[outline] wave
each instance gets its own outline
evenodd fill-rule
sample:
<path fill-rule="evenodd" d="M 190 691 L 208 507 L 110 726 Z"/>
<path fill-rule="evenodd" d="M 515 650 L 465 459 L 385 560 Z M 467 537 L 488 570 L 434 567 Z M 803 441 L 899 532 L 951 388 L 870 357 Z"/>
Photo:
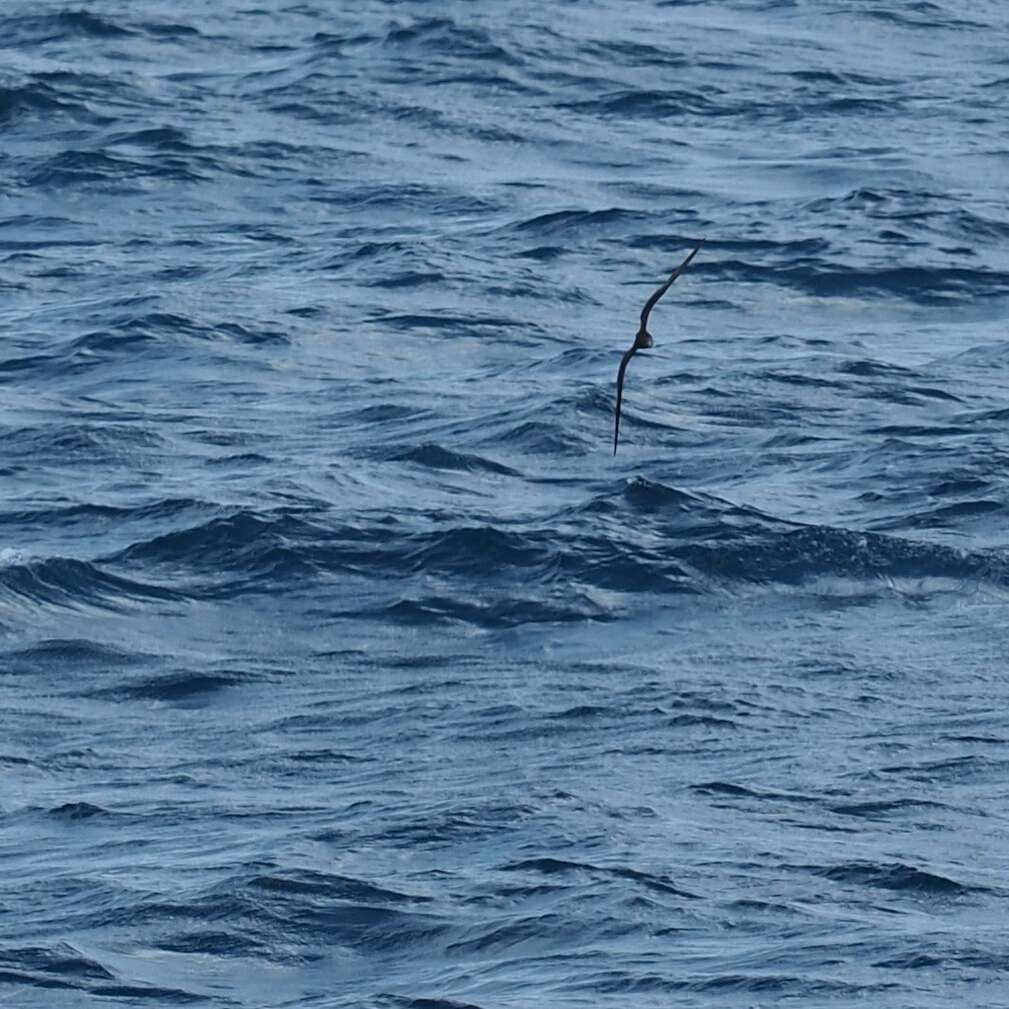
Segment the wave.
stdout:
<path fill-rule="evenodd" d="M 539 624 L 558 624 L 609 619 L 610 615 L 606 607 L 595 601 L 585 593 L 571 592 L 560 598 L 552 598 L 531 594 L 521 597 L 510 596 L 502 599 L 474 602 L 465 596 L 420 596 L 416 598 L 404 598 L 391 604 L 345 610 L 338 615 L 377 619 L 413 626 L 467 624 L 491 630 Z"/>
<path fill-rule="evenodd" d="M 70 40 L 75 37 L 108 38 L 125 38 L 133 33 L 111 20 L 84 10 L 65 10 L 54 14 L 5 17 L 3 21 L 5 30 L 21 45 L 32 46 Z"/>
<path fill-rule="evenodd" d="M 86 465 L 114 465 L 137 460 L 164 446 L 164 439 L 147 427 L 118 423 L 71 423 L 18 428 L 5 432 L 5 448 L 10 459 L 38 468 L 40 460 L 57 459 L 63 466 Z"/>
<path fill-rule="evenodd" d="M 419 55 L 449 57 L 454 62 L 461 59 L 495 63 L 511 66 L 521 65 L 522 60 L 492 38 L 491 34 L 485 29 L 468 24 L 461 24 L 449 18 L 434 17 L 430 18 L 420 18 L 410 23 L 397 25 L 389 30 L 384 39 L 383 45 L 400 53 L 415 53 Z"/>
<path fill-rule="evenodd" d="M 25 179 L 26 184 L 36 189 L 45 190 L 58 189 L 62 191 L 79 187 L 103 189 L 112 193 L 141 191 L 138 181 L 147 178 L 182 181 L 200 181 L 202 174 L 178 159 L 160 159 L 155 163 L 103 151 L 81 150 L 66 150 L 47 158 L 43 164 L 32 171 Z"/>
<path fill-rule="evenodd" d="M 337 521 L 318 504 L 256 511 L 216 509 L 184 499 L 162 501 L 119 513 L 96 508 L 71 509 L 58 516 L 65 526 L 97 519 L 142 537 L 95 561 L 56 558 L 29 560 L 17 557 L 0 571 L 0 591 L 10 599 L 49 605 L 117 607 L 136 604 L 273 593 L 282 585 L 302 591 L 340 575 L 371 580 L 361 607 L 342 612 L 409 623 L 458 621 L 490 626 L 611 618 L 623 610 L 619 594 L 698 595 L 909 593 L 917 595 L 970 591 L 983 583 L 1003 588 L 1009 580 L 1009 563 L 999 550 L 965 550 L 890 534 L 787 521 L 710 495 L 691 493 L 640 478 L 536 520 L 457 522 L 440 512 L 419 512 L 414 521 L 390 524 L 381 512 L 351 523 Z M 499 477 L 511 473 L 480 458 L 427 449 L 418 456 L 410 449 L 393 460 Z M 976 500 L 946 505 L 902 522 L 927 528 L 1002 511 L 1001 504 Z M 423 578 L 442 578 L 442 592 L 423 591 Z M 17 528 L 32 514 L 13 513 L 0 520 Z M 166 522 L 174 528 L 152 536 L 143 533 Z"/>
<path fill-rule="evenodd" d="M 377 995 L 376 1005 L 382 1009 L 386 1008 L 391 1009 L 482 1009 L 482 1007 L 474 1003 L 439 997 L 414 997 L 385 993 Z"/>
<path fill-rule="evenodd" d="M 507 229 L 521 233 L 532 232 L 538 235 L 566 235 L 571 238 L 596 232 L 610 233 L 613 225 L 625 226 L 639 224 L 648 219 L 648 215 L 642 212 L 631 211 L 619 208 L 609 208 L 602 210 L 575 210 L 555 211 L 529 218 L 508 226 Z"/>
<path fill-rule="evenodd" d="M 891 815 L 922 809 L 945 809 L 944 804 L 928 800 L 907 799 L 871 800 L 838 804 L 831 807 L 831 811 L 840 815 L 871 819 L 883 819 Z"/>
<path fill-rule="evenodd" d="M 38 946 L 20 947 L 16 946 L 0 949 L 0 978 L 6 981 L 43 989 L 93 991 L 95 987 L 104 987 L 103 983 L 115 980 L 115 974 L 96 960 L 85 955 L 68 943 L 57 943 L 50 947 Z"/>
<path fill-rule="evenodd" d="M 648 971 L 609 971 L 604 976 L 590 975 L 582 982 L 571 986 L 575 991 L 580 990 L 627 996 L 655 994 L 660 996 L 686 992 L 698 994 L 713 993 L 717 995 L 759 993 L 765 997 L 777 997 L 789 1000 L 814 997 L 821 1000 L 840 999 L 863 999 L 870 995 L 882 995 L 893 986 L 887 983 L 873 984 L 855 984 L 829 978 L 769 971 L 708 974 L 684 978 Z"/>
<path fill-rule="evenodd" d="M 4 660 L 9 674 L 30 676 L 42 670 L 53 672 L 69 672 L 86 675 L 147 664 L 154 658 L 149 654 L 107 643 L 84 639 L 45 639 L 5 653 Z"/>
<path fill-rule="evenodd" d="M 962 267 L 935 267 L 931 266 L 868 268 L 840 270 L 834 265 L 807 264 L 802 266 L 762 266 L 737 260 L 721 260 L 715 265 L 699 263 L 693 267 L 694 272 L 716 274 L 722 279 L 738 283 L 771 283 L 791 288 L 811 296 L 823 298 L 880 299 L 901 299 L 922 305 L 974 304 L 978 298 L 1002 298 L 1009 294 L 1009 273 L 992 270 L 975 270 Z"/>
<path fill-rule="evenodd" d="M 0 87 L 0 124 L 25 116 L 51 116 L 58 113 L 74 118 L 83 118 L 94 119 L 83 105 L 66 100 L 58 91 L 42 83 L 36 82 L 14 87 Z"/>
<path fill-rule="evenodd" d="M 991 26 L 983 21 L 978 21 L 952 16 L 949 10 L 940 5 L 923 0 L 919 0 L 903 9 L 893 9 L 882 6 L 869 7 L 858 13 L 869 20 L 878 20 L 886 24 L 914 30 L 925 29 L 931 30 L 946 29 L 957 31 L 964 30 L 988 31 Z"/>
<path fill-rule="evenodd" d="M 881 864 L 866 862 L 852 862 L 825 869 L 817 869 L 815 874 L 839 883 L 890 890 L 903 891 L 927 897 L 957 896 L 971 893 L 984 892 L 987 888 L 963 884 L 943 875 L 926 871 L 903 863 Z"/>
<path fill-rule="evenodd" d="M 90 696 L 116 701 L 142 701 L 178 704 L 203 703 L 210 697 L 235 686 L 252 682 L 254 678 L 247 674 L 217 674 L 185 670 L 152 677 L 135 682 L 129 682 L 87 691 Z"/>
<path fill-rule="evenodd" d="M 403 449 L 391 450 L 387 456 L 390 460 L 411 462 L 428 469 L 493 474 L 503 476 L 519 476 L 518 470 L 478 455 L 457 452 L 446 449 L 437 444 L 425 443 L 419 446 Z"/>
<path fill-rule="evenodd" d="M 92 608 L 122 612 L 137 605 L 181 601 L 186 598 L 182 593 L 157 584 L 112 573 L 95 563 L 67 558 L 50 558 L 38 560 L 16 562 L 0 568 L 0 601 L 17 608 L 52 607 L 77 609 Z"/>
<path fill-rule="evenodd" d="M 292 869 L 253 877 L 248 884 L 253 888 L 281 896 L 308 896 L 329 901 L 356 901 L 389 905 L 407 905 L 429 903 L 431 898 L 422 894 L 410 894 L 382 887 L 351 877 L 302 869 Z"/>
<path fill-rule="evenodd" d="M 723 113 L 726 107 L 718 101 L 698 92 L 682 90 L 672 91 L 625 89 L 587 100 L 558 103 L 559 108 L 596 117 L 625 119 L 639 117 L 649 121 L 671 117 L 690 116 L 712 117 Z"/>
<path fill-rule="evenodd" d="M 193 25 L 166 21 L 144 21 L 136 25 L 139 29 L 159 39 L 181 39 L 187 41 L 193 37 L 200 37 L 202 34 L 198 28 Z"/>
<path fill-rule="evenodd" d="M 698 899 L 698 895 L 679 887 L 666 877 L 649 873 L 623 866 L 605 867 L 593 864 L 550 857 L 542 857 L 509 863 L 501 867 L 503 871 L 528 873 L 534 872 L 551 876 L 566 876 L 570 874 L 597 880 L 602 879 L 622 880 L 663 894 L 690 899 Z"/>
<path fill-rule="evenodd" d="M 107 817 L 111 815 L 108 810 L 88 802 L 70 802 L 50 810 L 49 814 L 55 818 L 67 821 L 74 821 L 89 820 L 95 818 Z"/>

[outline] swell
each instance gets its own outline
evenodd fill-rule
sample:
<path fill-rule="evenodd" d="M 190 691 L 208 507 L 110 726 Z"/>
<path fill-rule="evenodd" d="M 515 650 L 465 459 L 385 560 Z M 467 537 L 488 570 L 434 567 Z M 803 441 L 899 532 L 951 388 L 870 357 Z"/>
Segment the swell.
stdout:
<path fill-rule="evenodd" d="M 791 522 L 708 495 L 688 493 L 663 484 L 638 479 L 536 520 L 505 522 L 493 517 L 446 521 L 445 514 L 420 512 L 407 522 L 376 512 L 348 523 L 324 508 L 238 509 L 194 512 L 188 503 L 150 506 L 136 532 L 169 519 L 175 527 L 161 534 L 147 535 L 95 561 L 53 558 L 10 563 L 0 571 L 0 587 L 7 596 L 51 605 L 115 607 L 127 604 L 272 593 L 282 587 L 299 591 L 348 577 L 367 587 L 361 606 L 344 612 L 416 624 L 448 620 L 487 626 L 614 617 L 627 605 L 619 597 L 637 595 L 750 595 L 754 590 L 774 594 L 888 593 L 906 586 L 924 594 L 966 591 L 980 584 L 1005 585 L 1008 567 L 999 551 L 969 551 L 892 535 Z M 423 587 L 434 575 L 442 589 L 434 595 Z"/>
<path fill-rule="evenodd" d="M 170 587 L 113 572 L 96 563 L 80 560 L 56 557 L 37 560 L 16 562 L 0 567 L 0 603 L 21 608 L 35 607 L 81 609 L 91 608 L 115 611 L 127 610 L 137 605 L 181 601 L 185 596 Z"/>
<path fill-rule="evenodd" d="M 772 284 L 784 286 L 815 297 L 887 300 L 900 299 L 927 306 L 955 303 L 973 304 L 979 298 L 1001 298 L 1009 294 L 1009 273 L 992 270 L 978 270 L 952 266 L 940 268 L 930 266 L 839 269 L 835 264 L 827 262 L 808 262 L 800 266 L 759 266 L 754 263 L 730 259 L 720 261 L 716 267 L 698 266 L 698 272 L 716 273 L 721 278 L 735 283 Z"/>

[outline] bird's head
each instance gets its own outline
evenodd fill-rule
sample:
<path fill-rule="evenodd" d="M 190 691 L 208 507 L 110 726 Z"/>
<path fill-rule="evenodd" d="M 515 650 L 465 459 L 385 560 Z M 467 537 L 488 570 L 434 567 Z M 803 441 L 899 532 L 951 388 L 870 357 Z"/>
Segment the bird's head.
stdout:
<path fill-rule="evenodd" d="M 646 349 L 651 348 L 654 346 L 652 335 L 644 329 L 638 332 L 636 339 L 636 349 Z"/>

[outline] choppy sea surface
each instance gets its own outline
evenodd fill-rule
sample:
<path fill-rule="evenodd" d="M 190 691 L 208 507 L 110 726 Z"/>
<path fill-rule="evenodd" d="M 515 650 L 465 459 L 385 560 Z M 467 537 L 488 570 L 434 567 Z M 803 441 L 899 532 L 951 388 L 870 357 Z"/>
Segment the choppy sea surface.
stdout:
<path fill-rule="evenodd" d="M 504 1007 L 1009 1006 L 1009 207 L 1009 9 L 1000 1 L 817 0 L 296 3 L 12 0 L 0 14 L 0 1004 L 20 1007 L 140 1006 L 500 1009 Z M 705 247 L 651 315 L 655 344 L 628 367 L 619 453 L 612 455 L 614 376 L 645 299 L 702 236 Z"/>

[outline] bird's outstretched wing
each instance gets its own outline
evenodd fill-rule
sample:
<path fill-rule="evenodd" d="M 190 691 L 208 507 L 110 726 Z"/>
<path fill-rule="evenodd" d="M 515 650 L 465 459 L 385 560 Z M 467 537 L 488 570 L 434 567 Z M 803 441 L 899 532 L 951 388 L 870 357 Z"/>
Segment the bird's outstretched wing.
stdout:
<path fill-rule="evenodd" d="M 629 350 L 624 353 L 619 366 L 617 376 L 617 389 L 615 413 L 614 456 L 617 450 L 621 412 L 622 395 L 625 372 L 630 359 L 637 349 L 636 340 Z"/>
<path fill-rule="evenodd" d="M 701 239 L 695 248 L 686 258 L 672 273 L 666 282 L 650 296 L 641 313 L 641 329 L 645 331 L 650 313 L 656 304 L 696 255 L 704 243 L 704 239 Z"/>

